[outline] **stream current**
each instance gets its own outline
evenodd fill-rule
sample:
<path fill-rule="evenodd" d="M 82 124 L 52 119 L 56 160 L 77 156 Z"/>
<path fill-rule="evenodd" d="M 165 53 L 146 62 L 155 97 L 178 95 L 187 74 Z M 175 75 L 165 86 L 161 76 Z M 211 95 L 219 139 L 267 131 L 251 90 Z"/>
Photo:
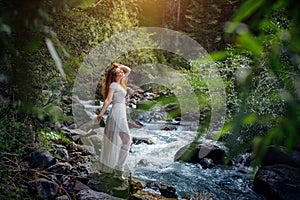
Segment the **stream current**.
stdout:
<path fill-rule="evenodd" d="M 150 145 L 143 143 L 136 145 L 132 145 L 130 155 L 129 153 L 128 165 L 132 172 L 132 176 L 143 183 L 144 186 L 148 180 L 159 181 L 171 186 L 175 187 L 179 198 L 186 195 L 191 195 L 199 193 L 212 197 L 212 199 L 224 199 L 233 200 L 231 199 L 256 200 L 263 199 L 252 190 L 252 181 L 250 175 L 251 169 L 242 165 L 238 166 L 219 166 L 209 169 L 203 169 L 200 164 L 193 164 L 181 162 L 174 162 L 174 156 L 179 149 L 192 141 L 195 135 L 195 131 L 186 131 L 181 126 L 177 127 L 177 130 L 166 131 L 161 129 L 166 126 L 162 121 L 161 123 L 149 124 L 144 124 L 143 128 L 135 129 L 131 129 L 131 136 L 139 138 L 146 138 L 154 142 L 154 144 Z M 207 140 L 202 139 L 202 142 L 212 142 Z"/>
<path fill-rule="evenodd" d="M 251 168 L 247 167 L 242 164 L 238 165 L 224 166 L 216 166 L 210 169 L 203 169 L 200 164 L 194 164 L 174 161 L 174 156 L 179 149 L 188 144 L 195 138 L 196 131 L 191 129 L 191 127 L 177 125 L 174 130 L 161 130 L 168 125 L 164 119 L 152 122 L 142 122 L 143 127 L 139 128 L 131 128 L 130 131 L 131 136 L 137 138 L 145 138 L 155 143 L 150 145 L 145 143 L 133 144 L 131 147 L 127 163 L 132 174 L 132 177 L 140 181 L 145 186 L 148 181 L 158 181 L 174 187 L 180 200 L 186 195 L 191 195 L 204 194 L 216 200 L 261 200 L 265 199 L 253 191 L 253 185 L 251 177 Z M 102 107 L 91 105 L 91 101 L 81 101 L 91 118 L 95 118 L 95 110 Z M 200 142 L 207 143 L 211 143 L 212 141 L 202 138 Z"/>

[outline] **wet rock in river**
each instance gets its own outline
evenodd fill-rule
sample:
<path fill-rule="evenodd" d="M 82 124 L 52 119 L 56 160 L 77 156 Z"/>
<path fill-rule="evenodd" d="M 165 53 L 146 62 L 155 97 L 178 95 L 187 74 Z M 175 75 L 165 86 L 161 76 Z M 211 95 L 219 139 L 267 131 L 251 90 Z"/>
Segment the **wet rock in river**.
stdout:
<path fill-rule="evenodd" d="M 170 198 L 176 198 L 178 197 L 176 191 L 177 190 L 173 187 L 161 182 L 157 182 L 155 181 L 153 182 L 149 182 L 146 184 L 146 188 L 150 188 L 155 191 L 159 191 L 159 192 L 163 197 Z"/>
<path fill-rule="evenodd" d="M 296 199 L 300 199 L 300 169 L 283 164 L 277 164 L 275 165 L 263 166 L 259 168 L 255 176 L 254 183 L 254 190 L 258 193 L 264 195 L 268 199 L 278 199 L 287 200 Z"/>
<path fill-rule="evenodd" d="M 143 124 L 137 121 L 129 120 L 128 121 L 129 128 L 139 128 L 143 127 Z"/>
<path fill-rule="evenodd" d="M 168 131 L 177 130 L 177 127 L 176 126 L 172 126 L 171 125 L 161 128 L 161 130 L 165 130 Z"/>
<path fill-rule="evenodd" d="M 213 199 L 212 195 L 204 193 L 197 193 L 193 194 L 187 194 L 182 196 L 183 199 L 196 200 L 213 200 L 214 198 Z"/>
<path fill-rule="evenodd" d="M 137 145 L 145 143 L 143 144 L 146 144 L 150 145 L 154 144 L 154 142 L 147 138 L 139 138 L 133 137 L 132 140 L 133 144 Z"/>
<path fill-rule="evenodd" d="M 256 173 L 254 180 L 254 190 L 258 193 L 264 196 L 268 199 L 280 199 L 285 200 L 296 199 L 300 199 L 300 153 L 297 149 L 289 153 L 282 147 L 276 148 L 274 146 L 270 146 L 267 150 L 262 160 L 261 165 Z"/>
<path fill-rule="evenodd" d="M 204 169 L 209 168 L 211 168 L 216 165 L 220 165 L 224 164 L 225 152 L 223 149 L 216 145 L 208 143 L 200 143 L 202 144 L 197 144 L 193 147 L 190 145 L 185 146 L 178 151 L 175 155 L 175 156 L 174 160 L 177 161 L 181 160 L 186 162 L 193 163 L 197 163 L 201 164 Z"/>

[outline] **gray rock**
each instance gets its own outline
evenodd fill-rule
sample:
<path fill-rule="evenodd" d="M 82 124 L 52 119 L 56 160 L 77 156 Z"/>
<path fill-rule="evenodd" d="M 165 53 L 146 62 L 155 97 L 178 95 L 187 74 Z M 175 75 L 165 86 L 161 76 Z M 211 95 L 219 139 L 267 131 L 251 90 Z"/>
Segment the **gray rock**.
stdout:
<path fill-rule="evenodd" d="M 58 163 L 54 165 L 49 167 L 47 170 L 47 171 L 61 174 L 66 174 L 70 173 L 73 167 L 68 163 Z"/>
<path fill-rule="evenodd" d="M 76 124 L 72 124 L 68 126 L 68 129 L 76 129 L 77 127 L 77 125 Z"/>
<path fill-rule="evenodd" d="M 43 152 L 35 151 L 32 153 L 31 154 L 29 159 L 30 161 L 30 166 L 34 168 L 46 168 L 56 163 L 56 159 L 47 151 Z"/>
<path fill-rule="evenodd" d="M 55 199 L 56 200 L 72 200 L 66 195 L 62 195 L 64 196 L 60 196 Z"/>
<path fill-rule="evenodd" d="M 143 127 L 143 124 L 137 121 L 129 120 L 128 119 L 128 124 L 129 128 L 139 128 Z"/>
<path fill-rule="evenodd" d="M 77 199 L 80 200 L 120 200 L 123 198 L 120 198 L 114 197 L 102 192 L 99 192 L 91 190 L 82 190 L 78 193 L 77 194 Z"/>
<path fill-rule="evenodd" d="M 57 183 L 48 180 L 43 178 L 40 178 L 29 182 L 30 187 L 36 191 L 37 191 L 39 197 L 43 199 L 49 199 L 53 198 L 57 195 L 59 186 Z"/>
<path fill-rule="evenodd" d="M 82 181 L 76 180 L 74 188 L 75 191 L 87 190 L 91 190 L 91 188 L 81 182 Z"/>
<path fill-rule="evenodd" d="M 95 174 L 89 174 L 90 179 L 87 184 L 90 188 L 96 191 L 99 191 L 104 192 L 110 195 L 122 198 L 129 198 L 130 194 L 130 190 L 131 186 L 129 180 L 125 179 L 124 179 L 116 172 L 117 173 L 107 174 L 99 174 L 93 173 Z"/>
<path fill-rule="evenodd" d="M 73 112 L 74 115 L 78 117 L 75 120 L 75 122 L 78 127 L 82 126 L 91 120 L 89 116 L 86 112 L 84 106 L 80 103 L 74 103 L 72 108 Z"/>
<path fill-rule="evenodd" d="M 64 148 L 58 148 L 54 153 L 60 157 L 60 159 L 65 160 L 63 161 L 68 161 L 69 160 L 69 156 L 68 151 Z"/>
<path fill-rule="evenodd" d="M 60 181 L 61 186 L 70 193 L 71 193 L 75 190 L 73 190 L 75 183 L 74 179 L 71 177 L 67 175 L 61 175 L 56 177 L 58 177 L 58 179 L 59 183 Z"/>
<path fill-rule="evenodd" d="M 99 127 L 96 129 L 94 129 L 90 131 L 90 132 L 86 134 L 81 136 L 80 139 L 80 140 L 82 144 L 82 148 L 83 148 L 88 152 L 93 155 L 100 155 L 100 151 L 101 147 L 102 139 L 104 132 L 104 128 L 100 127 L 99 129 Z"/>

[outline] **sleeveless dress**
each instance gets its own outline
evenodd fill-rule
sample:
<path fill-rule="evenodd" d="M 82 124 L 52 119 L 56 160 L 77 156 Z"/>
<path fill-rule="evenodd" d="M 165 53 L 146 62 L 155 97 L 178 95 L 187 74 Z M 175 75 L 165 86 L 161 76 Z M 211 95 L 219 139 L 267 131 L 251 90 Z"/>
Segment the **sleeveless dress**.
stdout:
<path fill-rule="evenodd" d="M 103 172 L 111 173 L 116 169 L 120 171 L 124 171 L 123 170 L 129 150 L 130 143 L 125 144 L 121 139 L 120 134 L 126 134 L 130 139 L 128 123 L 127 119 L 125 99 L 126 93 L 125 89 L 118 83 L 114 82 L 109 86 L 113 91 L 112 102 L 111 100 L 112 105 L 111 109 L 108 115 L 105 126 L 104 133 L 102 141 L 102 145 L 100 158 L 101 170 Z"/>

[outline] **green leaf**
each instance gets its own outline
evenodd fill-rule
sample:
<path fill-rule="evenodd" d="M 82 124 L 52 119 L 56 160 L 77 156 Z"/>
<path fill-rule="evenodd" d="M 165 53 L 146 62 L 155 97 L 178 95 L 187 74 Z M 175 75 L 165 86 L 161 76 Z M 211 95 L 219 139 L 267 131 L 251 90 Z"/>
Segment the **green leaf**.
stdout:
<path fill-rule="evenodd" d="M 27 50 L 25 51 L 33 52 L 39 49 L 42 43 L 42 38 L 40 37 L 36 37 L 36 38 L 28 43 L 25 49 Z"/>
<path fill-rule="evenodd" d="M 214 139 L 217 140 L 218 140 L 223 137 L 223 136 L 227 134 L 232 130 L 234 126 L 233 122 L 228 122 L 230 123 L 225 124 L 220 132 L 216 134 Z"/>
<path fill-rule="evenodd" d="M 252 35 L 248 32 L 247 32 L 238 36 L 238 40 L 241 46 L 250 51 L 256 56 L 257 56 L 261 55 L 263 48 L 260 42 Z"/>
<path fill-rule="evenodd" d="M 227 52 L 223 51 L 215 51 L 217 52 L 212 52 L 210 55 L 210 56 L 214 61 L 218 61 L 226 59 L 228 56 Z"/>
<path fill-rule="evenodd" d="M 251 124 L 257 121 L 258 121 L 258 119 L 257 115 L 253 114 L 249 114 L 251 115 L 247 115 L 243 120 L 242 123 L 246 125 L 247 124 Z"/>

